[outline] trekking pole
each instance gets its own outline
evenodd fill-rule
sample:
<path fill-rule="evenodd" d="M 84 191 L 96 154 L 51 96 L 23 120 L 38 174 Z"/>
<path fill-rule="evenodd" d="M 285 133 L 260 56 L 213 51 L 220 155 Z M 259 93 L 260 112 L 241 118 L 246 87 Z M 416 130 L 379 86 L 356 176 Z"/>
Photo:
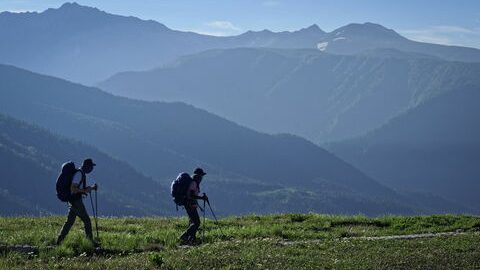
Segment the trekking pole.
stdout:
<path fill-rule="evenodd" d="M 202 238 L 202 243 L 206 242 L 205 241 L 205 237 L 206 223 L 205 224 L 206 218 L 206 203 L 204 199 L 203 204 L 203 221 Z"/>
<path fill-rule="evenodd" d="M 93 201 L 91 191 L 89 195 L 90 198 L 92 210 L 92 213 L 94 218 L 96 230 L 97 236 L 97 240 L 98 238 L 98 225 L 96 216 L 96 212 L 95 207 Z"/>
<path fill-rule="evenodd" d="M 97 189 L 95 189 L 95 220 L 96 232 L 98 241 L 100 240 L 99 236 L 98 219 L 98 204 Z"/>
<path fill-rule="evenodd" d="M 212 214 L 217 224 L 218 224 L 218 220 L 214 212 L 213 211 L 213 210 L 208 200 L 207 199 L 207 203 Z"/>
<path fill-rule="evenodd" d="M 215 224 L 219 227 L 217 228 L 221 231 L 219 232 L 224 235 L 224 234 L 221 228 L 217 218 L 209 202 L 209 200 L 206 201 L 213 216 L 215 221 Z"/>
<path fill-rule="evenodd" d="M 89 196 L 90 200 L 92 209 L 92 213 L 95 220 L 95 209 L 92 197 L 92 193 L 90 191 Z"/>

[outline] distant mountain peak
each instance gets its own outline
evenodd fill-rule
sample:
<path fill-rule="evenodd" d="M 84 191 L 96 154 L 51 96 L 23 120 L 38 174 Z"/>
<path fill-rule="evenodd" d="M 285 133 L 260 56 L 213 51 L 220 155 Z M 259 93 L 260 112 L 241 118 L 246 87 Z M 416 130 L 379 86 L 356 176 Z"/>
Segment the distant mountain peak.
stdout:
<path fill-rule="evenodd" d="M 76 2 L 66 2 L 59 8 L 77 8 L 82 6 L 80 5 Z"/>
<path fill-rule="evenodd" d="M 66 2 L 63 4 L 58 8 L 50 8 L 44 11 L 43 13 L 52 14 L 58 13 L 59 14 L 84 14 L 93 13 L 105 13 L 105 12 L 98 9 L 98 8 L 87 6 L 81 5 L 75 2 Z"/>
<path fill-rule="evenodd" d="M 316 24 L 312 24 L 312 25 L 306 28 L 303 28 L 297 31 L 297 32 L 304 33 L 317 33 L 324 34 L 325 32 Z"/>
<path fill-rule="evenodd" d="M 250 30 L 240 35 L 245 36 L 268 36 L 280 34 L 297 34 L 301 33 L 306 34 L 311 34 L 322 35 L 327 33 L 320 29 L 320 27 L 316 24 L 312 24 L 311 26 L 295 31 L 289 32 L 291 31 L 274 32 L 268 29 L 266 29 L 259 31 L 254 31 Z"/>
<path fill-rule="evenodd" d="M 145 26 L 158 28 L 162 30 L 171 30 L 163 24 L 153 20 L 143 20 L 139 18 L 132 16 L 128 16 L 113 14 L 107 12 L 99 9 L 95 7 L 87 6 L 82 5 L 75 2 L 66 2 L 58 8 L 50 8 L 41 13 L 46 16 L 57 16 L 65 20 L 74 21 L 82 21 L 86 24 L 94 25 L 100 23 L 106 23 L 117 22 L 121 20 L 127 20 L 131 22 L 131 23 L 142 24 Z M 70 19 L 75 18 L 74 20 Z"/>
<path fill-rule="evenodd" d="M 364 36 L 366 35 L 370 36 L 383 37 L 387 37 L 396 38 L 403 37 L 393 30 L 385 27 L 379 24 L 368 22 L 362 24 L 360 23 L 351 23 L 347 25 L 337 29 L 332 32 L 334 35 L 349 36 L 356 35 L 360 35 Z"/>
<path fill-rule="evenodd" d="M 308 27 L 303 29 L 305 30 L 314 31 L 321 31 L 323 32 L 320 27 L 316 24 L 313 24 L 311 25 Z"/>
<path fill-rule="evenodd" d="M 97 8 L 88 6 L 84 6 L 79 4 L 75 2 L 65 2 L 65 3 L 61 5 L 58 9 L 59 10 L 98 10 Z"/>
<path fill-rule="evenodd" d="M 379 24 L 370 22 L 366 22 L 364 23 L 350 23 L 343 27 L 348 28 L 361 28 L 368 29 L 366 28 L 373 29 L 377 29 L 388 30 L 387 28 Z"/>
<path fill-rule="evenodd" d="M 275 34 L 275 33 L 267 29 L 262 30 L 258 31 L 249 30 L 246 32 L 240 35 L 241 36 L 262 36 Z"/>

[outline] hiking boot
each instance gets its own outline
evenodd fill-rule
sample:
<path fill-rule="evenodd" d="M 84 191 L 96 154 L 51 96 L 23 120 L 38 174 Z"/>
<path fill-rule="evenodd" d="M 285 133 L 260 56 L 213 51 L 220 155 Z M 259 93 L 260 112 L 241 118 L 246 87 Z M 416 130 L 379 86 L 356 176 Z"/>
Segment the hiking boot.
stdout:
<path fill-rule="evenodd" d="M 60 246 L 63 241 L 63 239 L 59 238 L 58 238 L 55 243 L 57 246 Z"/>
<path fill-rule="evenodd" d="M 92 241 L 93 247 L 96 248 L 100 248 L 101 246 L 100 242 L 96 241 Z"/>
<path fill-rule="evenodd" d="M 180 245 L 186 245 L 190 246 L 197 245 L 197 242 L 195 237 L 190 237 L 186 238 L 180 238 Z"/>
<path fill-rule="evenodd" d="M 100 242 L 95 240 L 92 238 L 88 238 L 92 244 L 94 248 L 99 248 L 101 246 Z"/>
<path fill-rule="evenodd" d="M 203 244 L 203 242 L 199 239 L 193 239 L 195 240 L 191 240 L 190 243 L 191 246 L 198 246 Z"/>
<path fill-rule="evenodd" d="M 191 242 L 189 239 L 185 239 L 181 238 L 179 240 L 179 245 L 190 245 L 190 241 Z"/>

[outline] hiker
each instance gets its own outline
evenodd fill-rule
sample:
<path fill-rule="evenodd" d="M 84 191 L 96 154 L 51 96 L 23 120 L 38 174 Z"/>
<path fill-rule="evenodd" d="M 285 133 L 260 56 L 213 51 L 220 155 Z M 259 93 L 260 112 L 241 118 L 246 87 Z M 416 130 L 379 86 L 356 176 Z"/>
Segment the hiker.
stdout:
<path fill-rule="evenodd" d="M 91 221 L 83 202 L 83 196 L 85 196 L 93 190 L 97 190 L 98 188 L 97 184 L 90 186 L 86 186 L 86 174 L 91 173 L 96 165 L 91 159 L 85 159 L 82 164 L 81 168 L 77 169 L 72 161 L 62 164 L 62 171 L 57 181 L 57 197 L 64 202 L 68 202 L 69 208 L 68 216 L 57 238 L 57 245 L 59 245 L 65 238 L 74 223 L 77 216 L 83 221 L 86 235 L 89 240 L 96 246 L 99 245 L 94 241 L 93 237 Z"/>
<path fill-rule="evenodd" d="M 180 240 L 181 244 L 194 244 L 196 240 L 196 233 L 200 226 L 200 218 L 197 209 L 199 206 L 197 200 L 200 199 L 206 201 L 209 199 L 205 194 L 203 196 L 199 196 L 200 192 L 200 184 L 203 178 L 207 174 L 200 168 L 196 168 L 194 172 L 192 177 L 185 173 L 180 174 L 176 181 L 186 183 L 186 191 L 182 193 L 180 201 L 174 201 L 179 205 L 183 205 L 189 218 L 189 226 L 185 232 L 180 236 Z M 172 183 L 172 187 L 174 186 Z"/>

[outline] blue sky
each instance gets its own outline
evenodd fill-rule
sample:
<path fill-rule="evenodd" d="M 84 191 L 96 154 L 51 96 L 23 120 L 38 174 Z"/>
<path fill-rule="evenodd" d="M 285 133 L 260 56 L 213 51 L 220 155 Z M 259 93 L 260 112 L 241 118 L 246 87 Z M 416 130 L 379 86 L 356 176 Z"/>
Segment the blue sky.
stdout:
<path fill-rule="evenodd" d="M 399 1 L 387 0 L 338 0 L 334 1 L 318 0 L 225 0 L 221 1 L 203 0 L 173 0 L 169 1 L 159 0 L 76 0 L 79 4 L 97 7 L 110 13 L 135 16 L 144 19 L 153 19 L 162 23 L 173 29 L 186 30 L 215 35 L 232 35 L 239 34 L 248 30 L 258 30 L 269 29 L 273 31 L 296 30 L 317 23 L 324 31 L 331 31 L 339 27 L 352 22 L 375 22 L 393 29 L 407 37 L 416 40 L 436 43 L 467 46 L 480 48 L 480 0 L 403 0 Z M 0 0 L 0 11 L 42 11 L 51 7 L 56 8 L 66 1 L 52 0 Z"/>

